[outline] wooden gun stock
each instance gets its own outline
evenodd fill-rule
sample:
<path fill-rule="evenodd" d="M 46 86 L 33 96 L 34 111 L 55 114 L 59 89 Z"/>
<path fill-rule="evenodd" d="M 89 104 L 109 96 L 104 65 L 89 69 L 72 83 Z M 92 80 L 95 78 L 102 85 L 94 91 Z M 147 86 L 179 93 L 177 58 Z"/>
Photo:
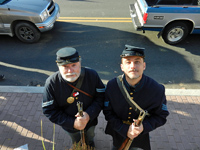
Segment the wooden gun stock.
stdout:
<path fill-rule="evenodd" d="M 81 140 L 82 148 L 85 149 L 86 149 L 85 136 L 84 129 L 82 130 L 80 130 Z M 81 117 L 83 117 L 83 103 L 79 101 L 77 103 L 78 112 Z"/>
<path fill-rule="evenodd" d="M 119 150 L 125 150 L 126 146 L 127 148 L 129 144 L 127 144 L 131 142 L 132 144 L 132 140 L 130 138 L 126 138 L 125 140 L 120 147 Z M 130 147 L 130 146 L 129 145 L 129 147 Z"/>
<path fill-rule="evenodd" d="M 129 138 L 126 138 L 124 142 L 122 144 L 118 150 L 128 150 L 129 149 L 131 145 L 133 140 Z M 138 118 L 134 123 L 135 126 L 140 126 L 145 117 L 147 112 L 145 111 L 140 111 L 139 117 Z"/>

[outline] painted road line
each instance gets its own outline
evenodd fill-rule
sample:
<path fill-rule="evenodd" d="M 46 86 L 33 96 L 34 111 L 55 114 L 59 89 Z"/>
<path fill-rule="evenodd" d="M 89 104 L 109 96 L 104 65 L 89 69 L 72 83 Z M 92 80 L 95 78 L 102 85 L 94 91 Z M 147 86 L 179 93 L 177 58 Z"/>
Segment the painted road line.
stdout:
<path fill-rule="evenodd" d="M 56 21 L 63 22 L 132 22 L 131 18 L 113 18 L 109 17 L 111 18 L 105 17 L 106 18 L 102 17 L 58 17 L 60 18 Z"/>

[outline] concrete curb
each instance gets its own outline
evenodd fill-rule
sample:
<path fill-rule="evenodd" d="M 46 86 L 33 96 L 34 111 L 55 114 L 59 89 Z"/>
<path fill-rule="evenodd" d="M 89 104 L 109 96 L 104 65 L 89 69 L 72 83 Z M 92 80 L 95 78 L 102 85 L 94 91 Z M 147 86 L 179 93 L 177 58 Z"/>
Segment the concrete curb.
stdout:
<path fill-rule="evenodd" d="M 44 87 L 40 87 L 28 86 L 0 86 L 0 92 L 15 93 L 43 93 Z M 200 96 L 200 89 L 166 89 L 166 95 L 177 95 L 182 96 L 180 95 L 189 96 Z"/>
<path fill-rule="evenodd" d="M 43 91 L 44 87 L 27 86 L 0 86 L 0 92 L 15 93 L 43 93 Z"/>
<path fill-rule="evenodd" d="M 165 93 L 167 94 L 165 95 L 171 95 L 186 96 L 200 96 L 200 89 L 166 89 Z"/>

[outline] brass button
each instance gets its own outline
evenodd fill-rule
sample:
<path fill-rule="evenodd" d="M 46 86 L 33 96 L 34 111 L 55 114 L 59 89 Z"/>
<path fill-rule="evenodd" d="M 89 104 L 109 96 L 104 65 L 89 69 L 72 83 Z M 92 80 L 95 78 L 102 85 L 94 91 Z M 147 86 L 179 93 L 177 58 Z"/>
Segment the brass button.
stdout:
<path fill-rule="evenodd" d="M 76 97 L 76 99 L 77 101 L 78 97 Z"/>
<path fill-rule="evenodd" d="M 132 108 L 133 107 L 128 108 L 131 110 Z"/>
<path fill-rule="evenodd" d="M 135 98 L 131 97 L 132 100 Z"/>
<path fill-rule="evenodd" d="M 131 115 L 131 112 L 129 112 L 129 115 Z"/>
<path fill-rule="evenodd" d="M 133 95 L 132 91 L 130 94 L 131 95 Z"/>
<path fill-rule="evenodd" d="M 131 119 L 131 117 L 128 117 L 128 119 Z"/>

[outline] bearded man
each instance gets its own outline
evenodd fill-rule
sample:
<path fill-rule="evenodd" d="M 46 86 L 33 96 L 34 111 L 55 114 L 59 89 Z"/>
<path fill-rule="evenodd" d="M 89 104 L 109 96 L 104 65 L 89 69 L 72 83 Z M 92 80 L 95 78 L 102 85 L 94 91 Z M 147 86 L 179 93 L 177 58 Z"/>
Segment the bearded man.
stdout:
<path fill-rule="evenodd" d="M 57 56 L 56 62 L 59 69 L 56 73 L 47 78 L 44 90 L 42 107 L 44 115 L 52 122 L 61 126 L 67 133 L 72 138 L 72 143 L 77 143 L 81 140 L 80 130 L 84 130 L 86 140 L 85 138 L 86 145 L 89 145 L 90 147 L 94 147 L 94 131 L 97 124 L 97 118 L 99 114 L 103 107 L 105 87 L 101 80 L 96 71 L 88 68 L 81 67 L 81 58 L 75 48 L 69 47 L 65 47 L 58 50 L 56 54 Z M 77 102 L 83 103 L 83 116 L 81 117 L 78 113 Z"/>

